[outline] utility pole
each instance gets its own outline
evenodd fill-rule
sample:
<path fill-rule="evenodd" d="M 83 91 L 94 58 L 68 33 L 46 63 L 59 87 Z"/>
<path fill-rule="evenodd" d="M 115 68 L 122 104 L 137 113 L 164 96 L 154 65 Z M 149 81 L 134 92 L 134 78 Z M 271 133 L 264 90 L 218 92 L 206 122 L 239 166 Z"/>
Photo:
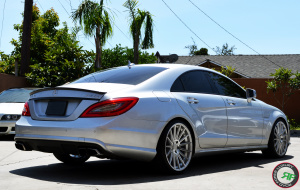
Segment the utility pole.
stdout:
<path fill-rule="evenodd" d="M 22 77 L 23 75 L 24 77 L 25 73 L 29 72 L 30 58 L 30 54 L 31 36 L 31 32 L 32 18 L 32 14 L 33 0 L 25 0 L 24 11 L 23 31 L 22 38 L 21 57 L 21 64 L 20 73 Z"/>

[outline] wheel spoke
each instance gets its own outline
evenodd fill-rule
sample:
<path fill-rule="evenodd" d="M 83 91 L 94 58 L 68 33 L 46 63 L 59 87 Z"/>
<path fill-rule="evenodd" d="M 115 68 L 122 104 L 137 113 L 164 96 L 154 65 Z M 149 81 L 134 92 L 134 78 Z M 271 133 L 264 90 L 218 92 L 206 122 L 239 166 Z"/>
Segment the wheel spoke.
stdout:
<path fill-rule="evenodd" d="M 182 150 L 179 150 L 179 154 L 186 159 L 189 159 L 180 151 Z"/>
<path fill-rule="evenodd" d="M 180 144 L 186 137 L 190 136 L 188 134 L 186 135 L 179 140 Z"/>
<path fill-rule="evenodd" d="M 186 164 L 185 163 L 181 157 L 182 156 L 178 156 L 178 157 L 180 161 L 184 166 L 185 168 Z"/>
<path fill-rule="evenodd" d="M 189 153 L 192 152 L 192 151 L 181 148 L 178 150 Z"/>
<path fill-rule="evenodd" d="M 176 168 L 176 160 L 174 152 L 173 154 L 173 166 L 175 170 Z"/>
<path fill-rule="evenodd" d="M 179 145 L 180 147 L 183 146 L 193 143 L 191 142 L 184 142 L 186 143 L 182 143 Z"/>
<path fill-rule="evenodd" d="M 167 157 L 171 154 L 172 150 L 170 149 L 167 154 L 166 157 L 169 158 Z"/>
<path fill-rule="evenodd" d="M 170 142 L 168 143 L 172 145 L 174 143 L 170 140 L 171 139 L 167 137 L 167 141 Z"/>
<path fill-rule="evenodd" d="M 170 140 L 173 142 L 175 140 L 173 134 L 171 129 L 169 135 L 170 133 Z"/>
<path fill-rule="evenodd" d="M 176 138 L 176 126 L 177 128 L 176 124 L 173 128 L 173 136 L 174 140 L 178 140 Z"/>
<path fill-rule="evenodd" d="M 178 139 L 182 139 L 181 138 L 185 131 L 185 130 L 184 128 L 178 137 Z"/>
<path fill-rule="evenodd" d="M 169 163 L 171 166 L 173 158 L 173 153 L 172 151 L 169 159 Z"/>
<path fill-rule="evenodd" d="M 179 160 L 179 156 L 177 154 L 176 158 L 177 166 L 178 164 L 178 169 L 182 168 L 180 166 Z"/>

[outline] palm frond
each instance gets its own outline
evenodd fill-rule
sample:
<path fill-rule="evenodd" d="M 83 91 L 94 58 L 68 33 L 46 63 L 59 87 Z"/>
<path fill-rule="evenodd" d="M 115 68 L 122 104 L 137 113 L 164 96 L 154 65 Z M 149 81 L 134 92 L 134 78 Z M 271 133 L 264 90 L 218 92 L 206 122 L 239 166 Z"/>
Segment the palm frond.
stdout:
<path fill-rule="evenodd" d="M 145 49 L 154 48 L 153 37 L 153 20 L 152 16 L 149 12 L 145 12 L 146 16 L 146 23 L 144 25 L 145 34 L 144 38 L 142 42 L 142 47 L 140 48 Z"/>

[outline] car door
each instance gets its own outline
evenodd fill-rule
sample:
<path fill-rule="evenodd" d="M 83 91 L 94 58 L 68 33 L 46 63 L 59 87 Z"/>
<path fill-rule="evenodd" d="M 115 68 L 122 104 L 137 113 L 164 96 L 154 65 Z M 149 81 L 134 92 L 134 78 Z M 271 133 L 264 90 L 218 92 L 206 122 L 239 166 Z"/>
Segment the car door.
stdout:
<path fill-rule="evenodd" d="M 204 75 L 203 71 L 197 70 L 193 70 L 195 71 L 190 71 L 183 74 L 175 81 L 171 89 L 171 92 L 177 100 L 182 109 L 186 112 L 193 121 L 196 126 L 196 130 L 199 140 L 199 144 L 201 148 L 217 148 L 224 147 L 227 141 L 227 123 L 226 108 L 224 100 L 218 95 L 216 90 L 212 86 Z"/>
<path fill-rule="evenodd" d="M 241 87 L 229 79 L 216 73 L 209 72 L 208 75 L 215 85 L 223 99 L 226 105 L 227 110 L 228 122 L 228 127 L 227 132 L 228 136 L 228 140 L 225 147 L 244 146 L 260 145 L 262 141 L 263 135 L 263 117 L 261 105 L 254 99 L 249 103 L 247 102 L 246 93 Z"/>

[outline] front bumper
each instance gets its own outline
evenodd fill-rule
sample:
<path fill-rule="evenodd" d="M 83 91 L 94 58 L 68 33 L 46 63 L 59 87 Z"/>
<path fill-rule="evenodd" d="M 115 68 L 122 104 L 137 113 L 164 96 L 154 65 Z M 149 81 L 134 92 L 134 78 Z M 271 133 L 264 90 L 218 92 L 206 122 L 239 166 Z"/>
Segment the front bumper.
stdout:
<path fill-rule="evenodd" d="M 73 121 L 40 121 L 34 120 L 30 117 L 23 117 L 16 123 L 16 131 L 15 142 L 24 144 L 27 150 L 35 150 L 45 152 L 64 152 L 72 154 L 80 152 L 80 149 L 89 148 L 96 148 L 100 153 L 109 157 L 113 156 L 130 158 L 138 160 L 150 161 L 155 157 L 157 144 L 161 131 L 166 122 L 139 120 L 134 120 L 124 116 L 120 117 L 94 118 L 79 118 Z"/>
<path fill-rule="evenodd" d="M 1 120 L 0 123 L 0 135 L 16 134 L 15 133 L 15 127 L 16 121 L 11 121 Z"/>

